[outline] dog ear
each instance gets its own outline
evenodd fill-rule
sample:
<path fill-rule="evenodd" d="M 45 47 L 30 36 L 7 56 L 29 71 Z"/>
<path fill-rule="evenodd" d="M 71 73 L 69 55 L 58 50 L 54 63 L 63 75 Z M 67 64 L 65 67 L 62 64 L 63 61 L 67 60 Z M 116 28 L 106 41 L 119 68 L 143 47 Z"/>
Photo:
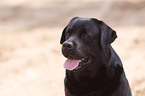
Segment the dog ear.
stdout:
<path fill-rule="evenodd" d="M 80 17 L 73 17 L 70 22 L 78 18 Z"/>
<path fill-rule="evenodd" d="M 65 34 L 67 27 L 67 25 L 63 30 L 60 42 L 60 44 L 64 44 L 63 43 L 65 40 Z"/>
<path fill-rule="evenodd" d="M 102 21 L 99 21 L 99 25 L 101 29 L 101 42 L 102 46 L 105 46 L 111 44 L 117 37 L 116 32 Z"/>
<path fill-rule="evenodd" d="M 68 26 L 68 24 L 64 29 L 62 33 L 61 40 L 60 39 L 60 44 L 64 44 L 63 43 L 65 40 L 65 33 Z M 70 22 L 71 22 L 76 19 L 80 17 L 75 17 L 73 18 L 72 18 Z"/>
<path fill-rule="evenodd" d="M 97 24 L 98 26 L 99 24 L 101 31 L 101 44 L 102 42 L 104 46 L 104 44 L 107 45 L 108 45 L 112 43 L 117 37 L 116 32 L 110 27 L 102 21 L 98 20 L 94 18 L 92 18 L 94 22 L 95 21 Z"/>
<path fill-rule="evenodd" d="M 102 21 L 98 20 L 94 18 L 92 18 L 93 20 L 96 24 L 97 25 L 100 27 L 101 34 L 100 38 L 100 42 L 101 46 L 106 53 L 106 50 L 107 46 L 111 44 L 117 37 L 116 32 L 110 27 Z"/>

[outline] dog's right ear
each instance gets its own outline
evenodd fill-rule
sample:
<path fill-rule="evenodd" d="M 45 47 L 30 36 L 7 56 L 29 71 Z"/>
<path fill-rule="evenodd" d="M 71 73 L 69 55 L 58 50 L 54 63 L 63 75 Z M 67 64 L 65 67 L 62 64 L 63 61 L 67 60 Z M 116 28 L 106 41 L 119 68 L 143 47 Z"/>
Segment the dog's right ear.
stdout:
<path fill-rule="evenodd" d="M 64 29 L 62 33 L 61 40 L 60 39 L 60 44 L 64 44 L 63 43 L 65 40 L 65 36 L 66 30 L 68 26 L 68 24 Z M 75 17 L 73 18 L 72 18 L 70 22 L 71 22 L 76 19 L 80 17 Z"/>
<path fill-rule="evenodd" d="M 65 35 L 67 27 L 68 26 L 66 26 L 63 31 L 62 34 L 60 42 L 60 44 L 64 44 L 63 43 L 65 40 Z"/>
<path fill-rule="evenodd" d="M 80 17 L 73 17 L 70 22 L 78 18 Z"/>

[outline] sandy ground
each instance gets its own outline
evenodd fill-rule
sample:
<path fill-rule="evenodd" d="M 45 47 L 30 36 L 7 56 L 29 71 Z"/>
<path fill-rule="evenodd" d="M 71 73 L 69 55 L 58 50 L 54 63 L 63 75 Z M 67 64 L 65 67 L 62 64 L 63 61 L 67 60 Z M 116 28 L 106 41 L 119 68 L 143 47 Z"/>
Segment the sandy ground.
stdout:
<path fill-rule="evenodd" d="M 145 19 L 144 21 L 145 13 L 145 1 L 140 1 L 138 2 L 134 0 L 130 1 L 130 0 L 116 2 L 114 1 L 109 1 L 104 0 L 103 2 L 90 0 L 90 1 L 85 0 L 81 0 L 77 3 L 76 0 L 70 0 L 69 2 L 65 0 L 55 0 L 57 1 L 49 0 L 43 0 L 35 2 L 35 4 L 33 0 L 23 0 L 19 2 L 15 0 L 7 2 L 4 0 L 0 0 L 3 3 L 0 3 L 0 53 L 0 96 L 64 96 L 64 91 L 63 80 L 65 75 L 65 71 L 63 67 L 63 64 L 65 60 L 61 53 L 61 46 L 59 43 L 62 31 L 65 26 L 73 16 L 94 17 L 101 19 L 111 26 L 117 31 L 118 37 L 112 45 L 121 58 L 128 79 L 132 90 L 133 96 L 144 96 L 145 92 L 145 53 L 144 49 L 145 45 Z"/>

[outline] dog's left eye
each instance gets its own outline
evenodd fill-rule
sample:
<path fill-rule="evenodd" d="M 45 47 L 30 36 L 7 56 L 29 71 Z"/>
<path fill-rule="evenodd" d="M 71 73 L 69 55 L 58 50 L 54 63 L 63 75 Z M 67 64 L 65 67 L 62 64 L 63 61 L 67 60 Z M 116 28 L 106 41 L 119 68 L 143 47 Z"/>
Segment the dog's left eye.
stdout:
<path fill-rule="evenodd" d="M 83 39 L 84 38 L 88 38 L 89 37 L 87 33 L 83 33 L 85 34 L 82 34 Z"/>

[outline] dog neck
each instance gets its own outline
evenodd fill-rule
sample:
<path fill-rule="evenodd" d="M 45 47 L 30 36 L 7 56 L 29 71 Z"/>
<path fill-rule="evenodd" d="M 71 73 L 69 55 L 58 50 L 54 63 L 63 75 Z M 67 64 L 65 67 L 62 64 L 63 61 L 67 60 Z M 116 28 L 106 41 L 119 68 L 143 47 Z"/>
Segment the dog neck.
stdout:
<path fill-rule="evenodd" d="M 110 66 L 109 67 L 103 62 L 100 63 L 102 64 L 97 64 L 97 62 L 93 62 L 94 66 L 91 67 L 91 68 L 87 68 L 87 70 L 85 70 L 77 72 L 69 71 L 67 69 L 66 74 L 67 83 L 64 83 L 69 87 L 68 89 L 72 88 L 74 92 L 75 91 L 76 94 L 80 93 L 81 94 L 89 93 L 96 92 L 94 91 L 99 92 L 98 91 L 103 89 L 104 90 L 106 90 L 107 89 L 109 93 L 110 88 L 116 88 L 117 90 L 117 84 L 121 84 L 117 82 L 120 82 L 119 79 L 123 72 L 123 68 L 119 65 L 121 64 L 115 64 L 118 62 L 112 62 L 111 56 L 115 54 L 111 54 L 110 53 L 109 58 L 110 56 L 109 61 L 107 60 L 102 60 L 100 61 L 104 61 L 110 62 Z M 93 71 L 92 71 L 92 67 L 93 69 L 98 68 L 97 70 Z M 103 65 L 99 67 L 98 66 L 98 65 Z M 77 95 L 80 96 L 82 95 Z M 111 49 L 110 51 L 112 51 Z M 82 90 L 79 90 L 80 89 Z M 96 90 L 97 90 L 99 90 L 97 91 Z"/>
<path fill-rule="evenodd" d="M 74 93 L 79 94 L 75 96 L 82 96 L 82 94 L 91 93 L 89 94 L 96 94 L 98 91 L 97 95 L 98 94 L 103 94 L 103 91 L 100 92 L 100 90 L 104 90 L 104 91 L 109 93 L 113 91 L 110 90 L 116 90 L 120 81 L 119 82 L 120 78 L 121 74 L 122 76 L 123 71 L 122 66 L 121 68 L 118 64 L 118 66 L 116 66 L 115 70 L 115 74 L 112 78 L 108 78 L 107 75 L 107 73 L 110 74 L 112 73 L 108 73 L 107 69 L 104 67 L 101 68 L 100 71 L 97 76 L 98 77 L 92 78 L 87 76 L 83 76 L 79 77 L 78 81 L 75 76 L 74 78 L 74 76 L 73 72 L 67 71 L 66 74 L 66 80 L 65 84 L 67 88 L 68 87 L 67 89 L 72 89 L 68 91 L 71 91 L 69 92 L 74 91 L 71 93 Z M 107 70 L 103 72 L 101 70 L 105 70 L 103 69 Z M 92 93 L 94 92 L 95 92 L 95 93 Z M 88 94 L 87 96 L 89 96 Z M 101 72 L 103 73 L 100 73 Z M 79 90 L 80 89 L 82 90 Z"/>

